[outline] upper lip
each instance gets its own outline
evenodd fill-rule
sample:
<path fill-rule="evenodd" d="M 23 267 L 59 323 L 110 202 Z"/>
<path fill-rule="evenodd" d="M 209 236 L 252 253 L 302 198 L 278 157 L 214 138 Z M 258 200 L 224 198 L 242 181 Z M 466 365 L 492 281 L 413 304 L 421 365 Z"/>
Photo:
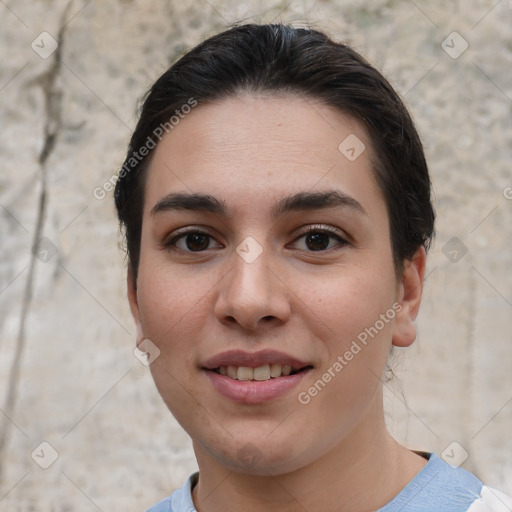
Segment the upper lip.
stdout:
<path fill-rule="evenodd" d="M 254 368 L 268 364 L 278 364 L 291 366 L 293 370 L 298 370 L 310 365 L 306 362 L 300 360 L 285 353 L 273 350 L 263 350 L 256 352 L 250 352 L 239 350 L 230 350 L 218 354 L 210 358 L 203 364 L 203 368 L 211 370 L 224 366 L 249 367 Z"/>

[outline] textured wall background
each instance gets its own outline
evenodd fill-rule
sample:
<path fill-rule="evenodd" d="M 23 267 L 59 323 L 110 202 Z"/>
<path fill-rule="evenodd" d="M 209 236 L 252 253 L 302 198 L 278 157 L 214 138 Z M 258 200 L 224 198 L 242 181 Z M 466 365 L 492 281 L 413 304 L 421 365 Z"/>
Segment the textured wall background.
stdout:
<path fill-rule="evenodd" d="M 27 1 L 0 0 L 0 103 L 1 107 L 0 244 L 0 511 L 141 511 L 179 486 L 196 467 L 189 441 L 160 401 L 148 371 L 132 354 L 135 336 L 125 297 L 125 271 L 111 195 L 97 200 L 92 193 L 118 171 L 135 121 L 135 102 L 178 54 L 234 21 L 311 23 L 354 45 L 390 78 L 413 112 L 425 144 L 435 189 L 438 218 L 436 245 L 431 252 L 418 338 L 414 347 L 398 354 L 397 378 L 385 389 L 390 428 L 400 440 L 412 447 L 433 450 L 475 472 L 489 484 L 512 493 L 512 168 L 512 3 L 505 0 L 427 1 L 398 0 L 324 1 L 115 0 Z"/>

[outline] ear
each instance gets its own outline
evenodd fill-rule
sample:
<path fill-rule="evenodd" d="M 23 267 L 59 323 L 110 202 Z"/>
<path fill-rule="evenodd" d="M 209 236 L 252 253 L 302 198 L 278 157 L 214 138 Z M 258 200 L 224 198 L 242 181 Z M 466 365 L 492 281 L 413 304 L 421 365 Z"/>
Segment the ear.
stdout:
<path fill-rule="evenodd" d="M 406 347 L 411 345 L 416 339 L 416 327 L 415 322 L 420 306 L 423 288 L 423 283 L 426 265 L 426 252 L 424 247 L 419 247 L 412 259 L 405 261 L 405 267 L 399 289 L 397 300 L 401 307 L 401 309 L 397 311 L 394 330 L 392 338 L 392 344 L 399 347 Z"/>
<path fill-rule="evenodd" d="M 136 327 L 136 343 L 138 347 L 144 339 L 144 336 L 140 319 L 140 314 L 137 295 L 137 287 L 136 280 L 131 266 L 129 263 L 127 274 L 127 291 L 128 299 L 132 316 L 134 320 Z"/>

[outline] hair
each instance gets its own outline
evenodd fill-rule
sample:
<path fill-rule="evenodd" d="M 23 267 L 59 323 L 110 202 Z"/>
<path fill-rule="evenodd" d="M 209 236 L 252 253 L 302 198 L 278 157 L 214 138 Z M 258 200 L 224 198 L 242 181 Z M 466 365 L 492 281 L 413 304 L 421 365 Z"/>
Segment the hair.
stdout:
<path fill-rule="evenodd" d="M 146 168 L 156 144 L 153 137 L 173 128 L 169 120 L 197 100 L 199 104 L 227 99 L 243 92 L 297 94 L 316 99 L 358 120 L 368 131 L 375 157 L 371 168 L 385 200 L 389 217 L 391 244 L 396 275 L 401 275 L 405 261 L 410 259 L 421 245 L 428 251 L 433 236 L 435 215 L 431 201 L 431 183 L 420 137 L 405 106 L 389 82 L 357 52 L 345 44 L 336 42 L 320 31 L 277 24 L 260 25 L 248 24 L 230 28 L 205 40 L 176 61 L 154 84 L 145 96 L 140 113 L 140 117 L 130 141 L 126 158 L 115 186 L 115 203 L 121 227 L 125 234 L 129 265 L 136 281 L 139 262 Z M 137 152 L 145 147 L 144 157 Z"/>

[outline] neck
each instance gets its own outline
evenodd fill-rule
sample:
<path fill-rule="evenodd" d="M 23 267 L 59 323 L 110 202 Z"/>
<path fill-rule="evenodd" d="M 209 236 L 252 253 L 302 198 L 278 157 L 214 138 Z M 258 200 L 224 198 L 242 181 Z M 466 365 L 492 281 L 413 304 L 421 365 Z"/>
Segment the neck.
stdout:
<path fill-rule="evenodd" d="M 375 510 L 383 506 L 399 493 L 427 462 L 423 458 L 397 443 L 388 433 L 385 427 L 383 413 L 357 426 L 350 434 L 320 458 L 309 464 L 285 474 L 263 476 L 233 471 L 219 464 L 194 444 L 200 470 L 200 479 L 193 491 L 193 497 L 197 510 L 201 512 L 220 512 L 239 509 L 248 512 L 265 512 L 272 508 L 287 512 L 303 511 L 314 512 L 334 512 Z"/>

